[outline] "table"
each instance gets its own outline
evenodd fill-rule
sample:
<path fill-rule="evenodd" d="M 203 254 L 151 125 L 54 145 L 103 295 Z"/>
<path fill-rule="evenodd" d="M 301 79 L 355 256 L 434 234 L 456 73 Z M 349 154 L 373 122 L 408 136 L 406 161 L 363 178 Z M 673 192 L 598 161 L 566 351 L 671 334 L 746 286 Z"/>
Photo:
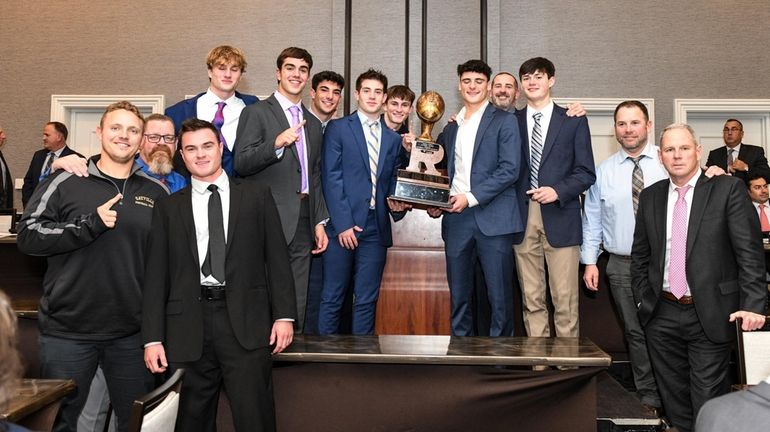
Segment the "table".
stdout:
<path fill-rule="evenodd" d="M 507 338 L 393 335 L 369 336 L 321 336 L 299 335 L 284 353 L 275 355 L 273 373 L 278 430 L 351 431 L 373 430 L 450 431 L 484 430 L 489 431 L 536 430 L 541 431 L 596 430 L 596 375 L 611 364 L 611 358 L 587 338 Z M 531 371 L 533 365 L 562 366 L 569 370 Z"/>
<path fill-rule="evenodd" d="M 32 430 L 45 431 L 51 430 L 54 421 L 58 412 L 60 404 L 63 398 L 75 390 L 75 382 L 70 380 L 36 379 L 24 379 L 18 388 L 17 393 L 0 417 L 8 421 L 22 425 Z"/>

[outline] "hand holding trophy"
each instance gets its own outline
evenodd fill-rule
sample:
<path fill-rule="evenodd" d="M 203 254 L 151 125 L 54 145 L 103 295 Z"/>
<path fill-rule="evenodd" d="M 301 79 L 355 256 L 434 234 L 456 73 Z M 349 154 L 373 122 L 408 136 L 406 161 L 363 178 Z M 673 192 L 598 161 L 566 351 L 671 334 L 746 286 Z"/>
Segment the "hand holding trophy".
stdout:
<path fill-rule="evenodd" d="M 422 127 L 421 134 L 412 145 L 409 166 L 405 169 L 399 170 L 398 174 L 395 194 L 390 198 L 400 201 L 444 208 L 452 207 L 449 201 L 450 182 L 448 177 L 441 174 L 435 167 L 444 158 L 444 150 L 441 145 L 432 140 L 431 132 L 434 125 L 442 117 L 445 107 L 443 99 L 436 91 L 427 91 L 420 96 L 416 103 L 416 111 L 418 116 L 422 121 Z"/>

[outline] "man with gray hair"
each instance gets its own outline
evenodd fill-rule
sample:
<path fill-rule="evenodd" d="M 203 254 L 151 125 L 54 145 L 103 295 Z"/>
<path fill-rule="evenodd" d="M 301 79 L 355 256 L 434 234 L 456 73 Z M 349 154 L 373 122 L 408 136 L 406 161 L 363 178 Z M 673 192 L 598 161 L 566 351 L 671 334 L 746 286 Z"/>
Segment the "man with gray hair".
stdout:
<path fill-rule="evenodd" d="M 767 294 L 759 222 L 742 181 L 731 176 L 706 177 L 699 166 L 702 150 L 691 127 L 685 124 L 674 124 L 665 128 L 661 137 L 659 157 L 669 177 L 646 188 L 640 194 L 631 258 L 631 278 L 640 321 L 645 330 L 650 356 L 663 404 L 669 419 L 679 431 L 692 431 L 695 416 L 706 401 L 727 392 L 727 379 L 731 347 L 735 334 L 733 322 L 740 318 L 745 332 L 763 327 Z"/>

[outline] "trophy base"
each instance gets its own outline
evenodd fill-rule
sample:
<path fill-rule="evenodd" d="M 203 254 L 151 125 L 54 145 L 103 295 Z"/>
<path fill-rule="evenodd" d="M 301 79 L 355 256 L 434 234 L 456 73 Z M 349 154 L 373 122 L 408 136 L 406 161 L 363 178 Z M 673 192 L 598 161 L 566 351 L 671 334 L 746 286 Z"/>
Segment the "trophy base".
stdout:
<path fill-rule="evenodd" d="M 451 207 L 449 200 L 450 193 L 449 178 L 445 176 L 413 172 L 404 170 L 399 170 L 395 193 L 390 198 L 400 201 L 442 208 L 447 208 Z"/>

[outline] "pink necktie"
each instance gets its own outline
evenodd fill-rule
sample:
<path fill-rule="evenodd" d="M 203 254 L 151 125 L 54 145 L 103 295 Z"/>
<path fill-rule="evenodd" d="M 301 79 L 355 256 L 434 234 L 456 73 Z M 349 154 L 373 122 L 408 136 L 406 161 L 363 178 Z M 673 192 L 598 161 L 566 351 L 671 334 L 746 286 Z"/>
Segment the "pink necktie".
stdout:
<path fill-rule="evenodd" d="M 761 204 L 758 205 L 759 211 L 759 215 L 761 231 L 764 232 L 770 232 L 770 220 L 768 220 L 768 217 L 764 209 L 765 205 Z"/>
<path fill-rule="evenodd" d="M 304 127 L 301 127 L 298 132 L 299 137 L 295 145 L 300 163 L 301 169 L 301 192 L 304 192 L 308 190 L 307 171 L 305 161 Z M 289 110 L 292 116 L 292 127 L 300 123 L 300 119 L 299 114 L 300 110 L 298 106 L 294 105 L 289 107 Z"/>
<path fill-rule="evenodd" d="M 224 124 L 224 119 L 223 110 L 226 105 L 226 103 L 222 101 L 217 102 L 218 108 L 213 119 L 212 123 L 216 128 L 219 132 L 219 136 L 221 143 L 225 146 L 227 145 L 221 129 Z"/>
<path fill-rule="evenodd" d="M 669 286 L 672 294 L 677 298 L 684 296 L 688 288 L 686 272 L 686 249 L 688 226 L 688 213 L 687 204 L 685 197 L 688 191 L 693 186 L 687 185 L 674 190 L 678 193 L 678 198 L 675 204 L 673 212 L 669 267 Z"/>

